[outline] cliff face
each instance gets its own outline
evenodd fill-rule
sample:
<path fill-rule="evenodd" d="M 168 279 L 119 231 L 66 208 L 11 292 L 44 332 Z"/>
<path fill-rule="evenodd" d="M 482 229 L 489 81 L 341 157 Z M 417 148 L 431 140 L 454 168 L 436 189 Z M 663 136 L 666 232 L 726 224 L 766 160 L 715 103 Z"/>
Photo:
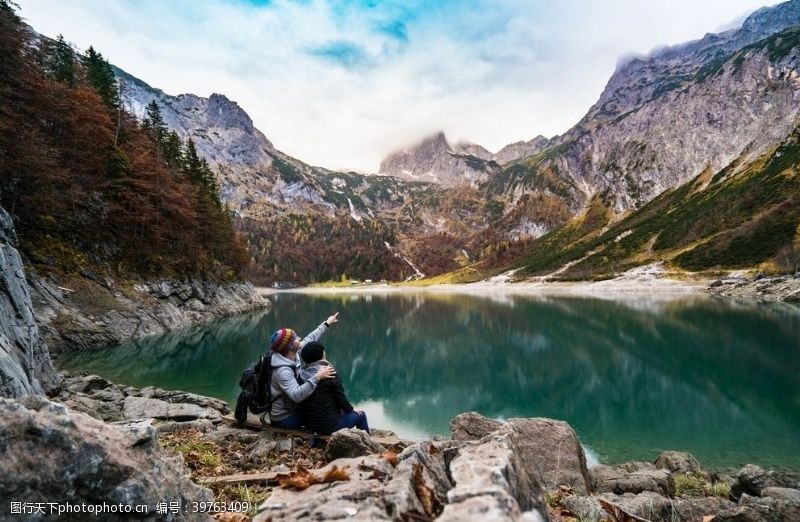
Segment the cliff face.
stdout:
<path fill-rule="evenodd" d="M 41 394 L 54 391 L 58 387 L 59 377 L 52 365 L 47 347 L 39 334 L 39 330 L 35 318 L 25 273 L 20 255 L 16 248 L 16 235 L 12 220 L 5 210 L 0 207 L 0 397 L 17 397 L 30 394 Z"/>
<path fill-rule="evenodd" d="M 494 191 L 516 197 L 526 192 L 547 191 L 559 193 L 574 212 L 583 208 L 593 195 L 599 194 L 606 205 L 618 212 L 638 208 L 664 191 L 681 185 L 708 168 L 717 171 L 743 155 L 755 158 L 785 138 L 793 129 L 798 117 L 800 89 L 798 70 L 800 63 L 800 28 L 800 1 L 794 0 L 772 8 L 759 10 L 748 18 L 741 28 L 661 51 L 649 57 L 633 59 L 620 67 L 613 75 L 599 100 L 579 123 L 563 135 L 553 139 L 544 151 L 519 165 L 508 166 L 493 182 Z"/>

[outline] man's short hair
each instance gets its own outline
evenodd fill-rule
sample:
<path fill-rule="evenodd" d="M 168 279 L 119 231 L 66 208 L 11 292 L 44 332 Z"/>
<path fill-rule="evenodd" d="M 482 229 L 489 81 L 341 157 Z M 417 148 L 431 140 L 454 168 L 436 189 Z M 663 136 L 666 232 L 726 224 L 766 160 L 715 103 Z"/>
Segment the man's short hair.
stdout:
<path fill-rule="evenodd" d="M 321 343 L 317 342 L 310 342 L 303 347 L 301 351 L 301 358 L 305 364 L 310 364 L 318 361 L 323 358 L 325 348 Z"/>

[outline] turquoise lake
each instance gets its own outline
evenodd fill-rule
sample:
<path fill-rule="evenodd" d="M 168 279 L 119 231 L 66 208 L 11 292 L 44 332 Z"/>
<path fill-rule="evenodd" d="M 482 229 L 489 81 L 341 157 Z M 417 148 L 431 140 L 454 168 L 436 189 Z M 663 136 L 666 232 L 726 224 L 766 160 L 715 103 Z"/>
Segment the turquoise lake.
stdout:
<path fill-rule="evenodd" d="M 592 457 L 604 463 L 654 459 L 665 449 L 691 451 L 705 467 L 723 469 L 751 463 L 800 471 L 800 308 L 788 305 L 747 305 L 706 298 L 672 300 L 609 300 L 560 297 L 482 296 L 420 292 L 373 294 L 278 294 L 271 296 L 274 306 L 269 313 L 245 315 L 200 328 L 59 357 L 58 366 L 98 374 L 122 384 L 179 389 L 214 396 L 235 404 L 241 371 L 266 349 L 273 330 L 290 326 L 305 335 L 333 312 L 340 311 L 340 322 L 321 339 L 344 382 L 350 400 L 367 410 L 372 425 L 413 437 L 448 433 L 448 420 L 460 412 L 473 410 L 493 418 L 542 416 L 566 420 L 573 426 Z"/>

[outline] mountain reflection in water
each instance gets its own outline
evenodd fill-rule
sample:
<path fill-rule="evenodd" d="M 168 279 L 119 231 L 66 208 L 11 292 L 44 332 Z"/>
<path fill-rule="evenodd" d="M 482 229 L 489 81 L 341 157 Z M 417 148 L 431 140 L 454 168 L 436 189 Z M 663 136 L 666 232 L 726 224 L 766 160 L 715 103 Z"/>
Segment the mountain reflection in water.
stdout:
<path fill-rule="evenodd" d="M 119 383 L 187 390 L 236 402 L 239 373 L 267 347 L 271 332 L 285 325 L 306 333 L 334 311 L 341 311 L 341 321 L 322 338 L 353 402 L 365 405 L 375 426 L 391 428 L 408 436 L 448 433 L 448 420 L 460 412 L 474 410 L 493 418 L 540 416 L 564 419 L 575 428 L 583 443 L 592 448 L 603 462 L 653 459 L 666 448 L 693 452 L 706 467 L 733 467 L 748 462 L 800 470 L 800 309 L 787 305 L 741 305 L 708 299 L 618 301 L 578 298 L 536 298 L 505 295 L 493 298 L 458 294 L 422 293 L 381 294 L 275 294 L 272 312 L 238 317 L 196 329 L 61 357 L 59 366 L 100 374 Z"/>

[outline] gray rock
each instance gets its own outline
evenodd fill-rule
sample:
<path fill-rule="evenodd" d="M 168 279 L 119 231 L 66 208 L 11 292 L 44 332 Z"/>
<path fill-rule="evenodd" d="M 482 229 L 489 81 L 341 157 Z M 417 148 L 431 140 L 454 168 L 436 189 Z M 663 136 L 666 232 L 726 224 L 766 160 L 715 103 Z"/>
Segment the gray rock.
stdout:
<path fill-rule="evenodd" d="M 21 257 L 17 249 L 17 239 L 12 220 L 4 209 L 0 208 L 0 397 L 18 397 L 31 394 L 56 393 L 60 384 L 60 378 L 52 364 L 46 344 L 40 335 L 39 327 L 36 321 L 26 276 Z"/>
<path fill-rule="evenodd" d="M 126 419 L 144 419 L 148 418 L 163 419 L 178 421 L 190 421 L 198 419 L 216 419 L 220 418 L 219 412 L 213 409 L 200 407 L 194 404 L 182 403 L 171 403 L 160 400 L 143 397 L 134 397 L 130 396 L 125 398 L 123 409 L 123 417 Z"/>
<path fill-rule="evenodd" d="M 761 496 L 774 498 L 778 500 L 783 500 L 800 502 L 800 489 L 780 487 L 766 487 L 761 490 Z"/>
<path fill-rule="evenodd" d="M 608 514 L 603 508 L 596 497 L 589 497 L 573 495 L 565 498 L 561 503 L 562 507 L 566 509 L 579 520 L 585 522 L 599 522 L 604 519 L 608 519 Z"/>
<path fill-rule="evenodd" d="M 197 431 L 202 433 L 206 433 L 210 431 L 214 431 L 216 426 L 210 419 L 199 419 L 187 421 L 161 420 L 154 425 L 159 434 L 166 433 L 177 433 L 187 431 Z"/>
<path fill-rule="evenodd" d="M 753 497 L 745 493 L 739 500 L 739 506 L 721 512 L 714 518 L 714 522 L 783 522 L 794 522 L 800 519 L 800 503 L 794 501 L 780 500 L 768 497 L 763 498 Z"/>
<path fill-rule="evenodd" d="M 450 431 L 454 440 L 464 441 L 479 440 L 500 428 L 503 424 L 502 422 L 487 418 L 475 412 L 467 412 L 458 415 L 449 422 Z"/>
<path fill-rule="evenodd" d="M 382 453 L 386 449 L 376 442 L 364 431 L 354 428 L 349 428 L 336 431 L 331 435 L 326 448 L 325 453 L 327 461 L 332 461 L 341 458 L 350 458 Z"/>
<path fill-rule="evenodd" d="M 439 515 L 446 500 L 446 496 L 451 486 L 444 464 L 441 452 L 430 453 L 434 445 L 427 443 L 422 443 L 408 448 L 398 456 L 398 463 L 390 480 L 384 487 L 383 499 L 388 513 L 394 520 L 407 520 L 411 517 L 426 519 Z M 419 489 L 424 489 L 427 493 L 425 502 L 420 498 Z"/>
<path fill-rule="evenodd" d="M 572 427 L 566 422 L 543 418 L 512 419 L 507 423 L 518 433 L 517 446 L 521 459 L 538 472 L 537 480 L 545 489 L 552 490 L 561 485 L 568 485 L 578 494 L 587 494 L 590 490 L 590 479 L 584 452 Z"/>
<path fill-rule="evenodd" d="M 498 520 L 518 520 L 527 511 L 537 512 L 527 518 L 537 516 L 548 521 L 542 487 L 538 480 L 538 474 L 533 463 L 524 459 L 527 453 L 520 450 L 520 434 L 511 426 L 506 426 L 473 445 L 463 447 L 450 465 L 450 473 L 454 487 L 447 493 L 448 502 L 439 519 L 448 521 L 477 519 Z"/>
<path fill-rule="evenodd" d="M 121 404 L 119 403 L 101 401 L 82 394 L 74 394 L 62 402 L 72 409 L 107 422 L 119 421 L 123 419 Z"/>
<path fill-rule="evenodd" d="M 164 451 L 156 439 L 155 430 L 146 423 L 136 423 L 123 426 L 113 426 L 45 399 L 20 402 L 0 397 L 0 503 L 6 507 L 13 501 L 40 502 L 45 503 L 146 505 L 149 513 L 140 520 L 209 520 L 208 516 L 191 514 L 192 503 L 214 501 L 212 492 L 191 482 L 180 455 Z M 156 515 L 156 505 L 161 502 L 177 502 L 188 511 Z M 75 514 L 58 520 L 85 520 L 86 514 Z"/>
<path fill-rule="evenodd" d="M 748 464 L 739 470 L 734 478 L 735 480 L 731 488 L 731 493 L 734 498 L 738 498 L 743 494 L 754 496 L 760 496 L 763 489 L 769 487 L 787 487 L 792 488 L 798 485 L 796 480 L 773 470 L 766 470 L 756 465 Z"/>
<path fill-rule="evenodd" d="M 193 404 L 205 408 L 210 408 L 218 411 L 224 415 L 232 412 L 226 402 L 216 398 L 180 391 L 165 390 L 153 387 L 146 387 L 141 389 L 140 393 L 142 397 L 153 398 L 172 403 L 180 403 Z"/>
<path fill-rule="evenodd" d="M 89 393 L 95 390 L 102 390 L 112 385 L 111 382 L 97 375 L 88 375 L 79 379 L 73 379 L 73 382 L 65 387 L 70 391 L 76 393 Z"/>
<path fill-rule="evenodd" d="M 703 522 L 703 517 L 716 514 L 729 509 L 735 508 L 736 504 L 730 500 L 717 497 L 702 497 L 677 500 L 673 504 L 675 513 L 679 521 L 684 522 Z"/>
<path fill-rule="evenodd" d="M 259 508 L 253 522 L 280 521 L 284 520 L 299 521 L 349 519 L 366 521 L 373 520 L 392 520 L 387 513 L 383 500 L 383 486 L 393 472 L 391 465 L 384 459 L 373 456 L 354 458 L 340 459 L 319 470 L 314 470 L 315 474 L 323 475 L 334 466 L 346 469 L 349 474 L 349 480 L 313 485 L 302 491 L 277 487 Z"/>
<path fill-rule="evenodd" d="M 269 455 L 275 451 L 276 445 L 275 441 L 268 437 L 259 437 L 245 449 L 246 453 L 245 458 L 250 462 L 257 465 L 267 464 L 269 460 Z"/>
<path fill-rule="evenodd" d="M 701 469 L 700 465 L 693 455 L 687 452 L 669 451 L 663 451 L 654 463 L 657 469 L 665 469 L 673 473 L 699 473 Z"/>
<path fill-rule="evenodd" d="M 232 441 L 239 442 L 245 444 L 250 444 L 261 438 L 266 438 L 270 436 L 265 433 L 257 433 L 250 430 L 237 428 L 223 425 L 203 435 L 203 439 L 210 442 L 221 444 Z"/>
<path fill-rule="evenodd" d="M 590 470 L 593 484 L 593 491 L 613 493 L 620 495 L 627 493 L 636 494 L 644 492 L 654 492 L 671 498 L 675 493 L 675 483 L 669 471 L 661 469 L 634 471 L 630 472 L 621 467 L 601 465 Z"/>
<path fill-rule="evenodd" d="M 672 522 L 673 505 L 671 500 L 659 494 L 652 491 L 644 491 L 637 494 L 627 493 L 620 495 L 605 493 L 599 497 L 617 506 L 626 512 L 653 522 Z"/>

